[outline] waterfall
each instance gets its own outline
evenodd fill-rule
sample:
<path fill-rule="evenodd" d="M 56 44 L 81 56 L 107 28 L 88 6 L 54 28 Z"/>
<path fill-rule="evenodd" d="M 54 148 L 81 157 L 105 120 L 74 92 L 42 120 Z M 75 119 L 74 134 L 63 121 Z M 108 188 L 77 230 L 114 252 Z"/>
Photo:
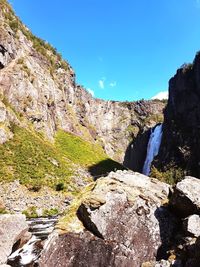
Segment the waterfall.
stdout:
<path fill-rule="evenodd" d="M 162 137 L 162 124 L 158 124 L 154 129 L 155 130 L 151 130 L 151 134 L 149 140 L 147 148 L 147 152 L 145 162 L 143 168 L 142 173 L 146 175 L 149 175 L 150 173 L 151 164 L 155 156 L 157 156 L 159 151 L 160 146 Z"/>
<path fill-rule="evenodd" d="M 32 234 L 32 235 L 31 239 L 20 248 L 14 251 L 13 252 L 8 258 L 8 262 L 9 266 L 17 267 L 28 266 L 38 266 L 37 263 L 46 240 L 49 234 L 53 231 L 55 223 L 57 222 L 58 218 L 56 217 L 52 217 L 50 218 L 34 218 L 27 221 L 29 226 L 29 230 Z"/>

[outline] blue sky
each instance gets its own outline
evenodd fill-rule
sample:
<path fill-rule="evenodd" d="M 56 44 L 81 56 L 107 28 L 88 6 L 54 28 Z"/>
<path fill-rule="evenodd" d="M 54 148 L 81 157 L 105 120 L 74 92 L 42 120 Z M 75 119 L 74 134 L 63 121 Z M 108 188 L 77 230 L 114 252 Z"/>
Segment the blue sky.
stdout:
<path fill-rule="evenodd" d="M 177 68 L 183 64 L 192 61 L 196 53 L 200 48 L 200 0 L 78 0 L 10 0 L 17 14 L 32 31 L 36 35 L 49 42 L 61 52 L 64 58 L 68 60 L 76 72 L 77 82 L 86 88 L 93 90 L 96 97 L 105 99 L 120 100 L 128 100 L 149 99 L 161 91 L 168 90 L 168 81 L 175 73 Z"/>

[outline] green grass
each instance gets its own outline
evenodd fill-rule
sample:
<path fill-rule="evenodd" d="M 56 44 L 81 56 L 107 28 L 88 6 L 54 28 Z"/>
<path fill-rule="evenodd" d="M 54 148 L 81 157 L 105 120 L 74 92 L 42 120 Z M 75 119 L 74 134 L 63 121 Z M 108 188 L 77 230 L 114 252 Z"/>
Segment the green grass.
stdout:
<path fill-rule="evenodd" d="M 102 147 L 98 144 L 96 144 L 86 141 L 79 137 L 61 130 L 57 132 L 55 139 L 55 144 L 58 150 L 69 159 L 73 162 L 87 168 L 90 174 L 95 178 L 98 176 L 104 175 L 109 172 L 119 169 L 125 169 L 122 165 L 115 161 L 109 158 L 105 153 Z"/>
<path fill-rule="evenodd" d="M 22 214 L 23 214 L 28 218 L 37 218 L 38 216 L 37 212 L 37 208 L 34 206 L 32 206 L 27 209 L 23 211 L 22 210 Z"/>
<path fill-rule="evenodd" d="M 33 130 L 29 130 L 13 125 L 11 126 L 14 135 L 13 139 L 0 146 L 0 181 L 12 181 L 18 179 L 20 183 L 26 185 L 31 191 L 39 191 L 41 187 L 45 185 L 51 187 L 56 190 L 61 190 L 68 191 L 68 188 L 76 193 L 77 189 L 72 180 L 71 177 L 75 172 L 77 165 L 87 168 L 91 175 L 100 175 L 115 169 L 121 169 L 122 166 L 108 157 L 100 146 L 86 141 L 72 134 L 59 130 L 55 137 L 55 145 L 49 142 Z"/>
<path fill-rule="evenodd" d="M 59 210 L 56 208 L 52 208 L 50 209 L 46 209 L 43 211 L 43 215 L 44 217 L 55 216 L 59 214 Z"/>
<path fill-rule="evenodd" d="M 69 179 L 73 172 L 70 167 L 70 163 L 63 159 L 62 154 L 51 144 L 40 137 L 35 133 L 19 127 L 13 125 L 12 129 L 14 132 L 14 138 L 11 140 L 0 146 L 0 181 L 11 181 L 15 179 L 19 179 L 22 184 L 30 185 L 34 188 L 35 186 L 44 185 L 50 186 L 54 188 L 59 183 L 69 183 Z M 55 160 L 57 163 L 55 166 Z"/>
<path fill-rule="evenodd" d="M 84 140 L 77 136 L 65 132 L 61 130 L 57 132 L 55 139 L 55 144 L 58 149 L 68 158 L 73 162 L 79 164 L 83 166 L 89 166 L 97 163 L 106 159 L 108 159 L 108 157 L 103 150 L 102 147 L 96 144 L 93 144 Z"/>

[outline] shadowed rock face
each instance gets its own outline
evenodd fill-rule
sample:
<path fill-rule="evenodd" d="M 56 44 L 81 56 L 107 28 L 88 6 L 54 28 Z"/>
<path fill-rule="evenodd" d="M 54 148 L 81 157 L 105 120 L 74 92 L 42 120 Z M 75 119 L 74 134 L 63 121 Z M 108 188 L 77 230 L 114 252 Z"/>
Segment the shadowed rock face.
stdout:
<path fill-rule="evenodd" d="M 187 174 L 197 177 L 200 177 L 200 104 L 200 54 L 197 54 L 193 63 L 194 64 L 186 65 L 179 69 L 174 77 L 169 81 L 169 99 L 164 116 L 163 136 L 163 140 L 160 148 L 160 152 L 157 160 L 155 163 L 156 167 L 162 170 L 172 167 L 179 167 L 186 171 Z"/>
<path fill-rule="evenodd" d="M 142 171 L 146 156 L 147 148 L 148 143 L 150 135 L 151 130 L 148 130 L 141 133 L 139 133 L 132 143 L 129 145 L 126 151 L 124 160 L 123 165 L 134 171 L 139 172 L 141 173 Z"/>
<path fill-rule="evenodd" d="M 77 216 L 84 226 L 84 230 L 78 233 L 71 231 L 63 235 L 54 235 L 44 251 L 40 261 L 40 266 L 50 267 L 57 266 L 71 266 L 75 267 L 82 266 L 126 266 L 139 267 L 144 261 L 165 257 L 164 253 L 167 249 L 174 230 L 176 226 L 176 221 L 170 212 L 166 208 L 161 207 L 161 203 L 168 195 L 169 187 L 165 184 L 140 174 L 123 171 L 118 171 L 115 173 L 110 173 L 108 177 L 97 180 L 94 188 L 88 196 L 81 203 L 77 211 Z"/>

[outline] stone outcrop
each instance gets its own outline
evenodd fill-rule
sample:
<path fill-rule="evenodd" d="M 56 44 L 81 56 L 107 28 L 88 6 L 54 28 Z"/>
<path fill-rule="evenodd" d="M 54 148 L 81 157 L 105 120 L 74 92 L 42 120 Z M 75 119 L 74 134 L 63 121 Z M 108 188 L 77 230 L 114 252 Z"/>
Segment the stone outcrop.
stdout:
<path fill-rule="evenodd" d="M 200 55 L 198 52 L 195 58 L 193 64 L 185 64 L 179 69 L 178 69 L 176 74 L 169 82 L 169 100 L 164 114 L 163 137 L 162 143 L 160 148 L 160 152 L 157 159 L 154 163 L 159 170 L 163 171 L 180 168 L 188 175 L 200 178 L 200 139 L 199 141 L 200 130 Z"/>
<path fill-rule="evenodd" d="M 184 228 L 186 232 L 187 230 L 187 233 L 191 235 L 196 237 L 200 236 L 200 216 L 196 214 L 195 214 L 193 215 L 192 215 L 185 219 L 184 224 Z"/>
<path fill-rule="evenodd" d="M 172 190 L 167 184 L 158 181 L 140 174 L 123 171 L 119 171 L 112 173 L 107 177 L 99 179 L 91 188 L 90 192 L 82 194 L 81 200 L 79 199 L 78 204 L 73 204 L 73 210 L 76 206 L 73 216 L 77 218 L 72 219 L 72 213 L 58 224 L 58 228 L 50 237 L 42 254 L 40 261 L 40 266 L 48 267 L 63 266 L 111 266 L 172 267 L 195 267 L 200 266 L 200 261 L 199 246 L 200 242 L 199 235 L 199 215 L 195 215 L 198 200 L 200 180 L 191 177 L 187 177 Z M 193 203 L 193 210 L 190 211 L 191 215 L 187 218 L 182 214 L 180 220 L 179 200 L 176 194 L 176 190 L 181 188 L 179 194 L 188 199 Z M 189 183 L 194 179 L 196 182 L 195 186 L 189 188 Z M 170 205 L 166 204 L 168 196 L 170 201 Z"/>
<path fill-rule="evenodd" d="M 175 236 L 174 241 L 173 250 L 180 262 L 180 266 L 187 267 L 195 267 L 200 266 L 199 246 L 200 242 L 199 241 L 200 233 L 199 229 L 200 225 L 199 206 L 200 184 L 200 180 L 196 178 L 186 176 L 182 181 L 175 185 L 174 190 L 171 196 L 169 204 L 173 211 L 175 215 L 181 218 L 181 219 L 179 228 Z"/>
<path fill-rule="evenodd" d="M 78 232 L 73 230 L 78 228 L 72 225 L 71 231 L 66 221 L 67 233 L 53 236 L 43 252 L 40 262 L 41 266 L 46 266 L 50 267 L 57 266 L 95 266 L 139 266 L 144 262 L 148 260 L 154 260 L 160 257 L 164 257 L 176 226 L 176 220 L 172 214 L 162 205 L 167 199 L 169 192 L 169 187 L 168 185 L 140 174 L 126 171 L 117 171 L 119 172 L 109 174 L 108 177 L 97 180 L 92 190 L 81 202 L 77 209 L 77 217 L 82 223 L 84 227 L 80 227 Z"/>
<path fill-rule="evenodd" d="M 26 223 L 26 219 L 24 215 L 0 215 L 0 264 L 5 264 L 7 261 L 8 256 L 11 254 L 13 245 L 18 241 L 20 241 L 24 236 L 27 232 L 28 228 L 28 224 Z"/>
<path fill-rule="evenodd" d="M 181 217 L 186 217 L 195 213 L 200 215 L 200 183 L 199 179 L 192 177 L 187 176 L 185 179 L 180 182 L 176 184 L 173 195 L 172 196 L 170 200 L 171 205 Z"/>

